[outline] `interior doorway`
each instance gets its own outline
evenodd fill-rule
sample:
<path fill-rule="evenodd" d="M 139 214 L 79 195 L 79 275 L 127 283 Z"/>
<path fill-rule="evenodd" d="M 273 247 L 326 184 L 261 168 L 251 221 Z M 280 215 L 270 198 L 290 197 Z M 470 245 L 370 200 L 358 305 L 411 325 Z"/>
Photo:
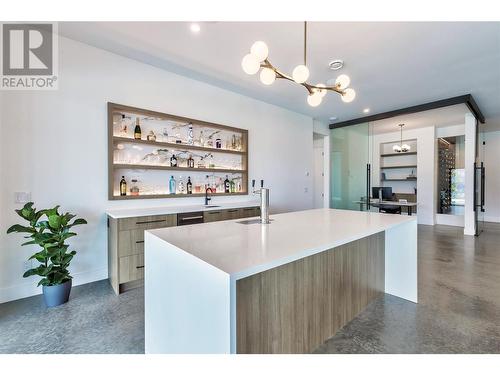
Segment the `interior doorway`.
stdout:
<path fill-rule="evenodd" d="M 314 162 L 313 171 L 313 204 L 314 208 L 321 208 L 325 207 L 325 165 L 329 165 L 325 161 L 325 135 L 317 133 L 313 133 L 313 164 Z"/>

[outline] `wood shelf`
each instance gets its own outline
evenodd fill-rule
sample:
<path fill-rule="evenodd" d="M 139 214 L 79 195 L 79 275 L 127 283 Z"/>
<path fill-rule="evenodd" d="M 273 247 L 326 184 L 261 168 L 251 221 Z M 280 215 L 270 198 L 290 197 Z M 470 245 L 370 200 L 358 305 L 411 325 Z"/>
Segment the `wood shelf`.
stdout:
<path fill-rule="evenodd" d="M 192 194 L 146 194 L 134 196 L 132 195 L 122 196 L 118 195 L 114 195 L 109 199 L 114 200 L 118 200 L 141 199 L 152 199 L 171 198 L 175 198 L 198 197 L 204 197 L 206 193 L 194 193 Z M 211 193 L 209 197 L 218 196 L 231 196 L 248 195 L 248 192 L 237 192 L 235 193 Z"/>
<path fill-rule="evenodd" d="M 398 153 L 394 153 L 382 154 L 379 156 L 384 157 L 389 157 L 400 156 L 411 155 L 415 155 L 417 154 L 416 150 L 415 152 Z"/>
<path fill-rule="evenodd" d="M 208 147 L 204 147 L 192 145 L 184 144 L 179 144 L 167 142 L 156 141 L 152 141 L 140 139 L 136 139 L 130 138 L 125 137 L 113 136 L 113 143 L 130 143 L 147 145 L 151 145 L 163 147 L 168 147 L 177 149 L 182 150 L 195 150 L 211 152 L 223 153 L 227 153 L 240 155 L 244 155 L 246 151 L 240 151 L 227 149 Z"/>
<path fill-rule="evenodd" d="M 197 168 L 179 167 L 175 167 L 159 165 L 152 165 L 130 164 L 113 164 L 114 169 L 141 169 L 164 170 L 178 171 L 195 172 L 204 172 L 227 173 L 245 173 L 245 170 L 228 169 L 220 168 Z"/>
<path fill-rule="evenodd" d="M 402 179 L 386 179 L 380 180 L 384 182 L 399 181 L 417 181 L 417 179 L 415 178 L 409 179 L 406 178 Z"/>
<path fill-rule="evenodd" d="M 394 169 L 417 168 L 417 165 L 401 165 L 399 166 L 390 166 L 380 167 L 380 169 Z"/>
<path fill-rule="evenodd" d="M 164 173 L 168 177 L 170 173 L 176 171 L 186 175 L 200 173 L 210 174 L 214 173 L 232 175 L 236 174 L 241 175 L 240 193 L 214 193 L 213 196 L 236 195 L 248 195 L 248 130 L 164 113 L 108 102 L 108 200 L 170 198 L 204 197 L 205 193 L 183 194 L 145 194 L 134 196 L 130 195 L 122 196 L 116 194 L 119 181 L 115 180 L 116 176 L 125 175 L 128 180 L 133 170 L 157 170 L 156 174 Z M 196 146 L 187 144 L 158 141 L 150 141 L 146 139 L 136 139 L 115 135 L 114 118 L 129 114 L 132 118 L 136 116 L 140 118 L 151 117 L 159 121 L 166 121 L 166 123 L 158 123 L 150 125 L 156 133 L 160 132 L 161 127 L 171 127 L 179 123 L 186 125 L 190 122 L 193 126 L 193 131 L 217 130 L 230 133 L 225 135 L 231 137 L 235 134 L 238 139 L 241 150 L 235 150 L 220 148 Z M 187 151 L 191 150 L 206 153 L 212 153 L 214 158 L 213 164 L 230 165 L 238 165 L 242 169 L 220 168 L 201 168 L 173 167 L 169 165 L 151 165 L 115 163 L 114 155 L 118 143 L 125 143 L 137 145 L 151 146 L 159 148 L 166 148 L 170 150 Z M 140 181 L 146 186 L 154 176 L 144 175 L 145 181 Z M 235 164 L 223 160 L 232 155 L 231 159 L 237 159 Z M 149 191 L 146 187 L 143 191 Z"/>

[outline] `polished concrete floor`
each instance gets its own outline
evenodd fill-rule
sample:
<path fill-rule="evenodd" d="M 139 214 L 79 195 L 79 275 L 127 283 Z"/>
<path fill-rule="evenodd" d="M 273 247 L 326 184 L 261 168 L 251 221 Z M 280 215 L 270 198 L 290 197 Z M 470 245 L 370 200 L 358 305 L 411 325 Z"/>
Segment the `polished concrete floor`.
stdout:
<path fill-rule="evenodd" d="M 484 233 L 479 237 L 464 237 L 460 228 L 441 226 L 419 226 L 418 237 L 419 261 L 419 305 L 386 294 L 372 303 L 362 313 L 319 348 L 316 353 L 500 353 L 500 224 L 488 224 Z M 0 353 L 144 353 L 144 294 L 142 288 L 129 291 L 116 297 L 106 280 L 73 288 L 71 300 L 65 305 L 50 309 L 44 308 L 41 295 L 0 305 Z"/>
<path fill-rule="evenodd" d="M 415 304 L 389 295 L 385 295 L 371 303 L 364 311 L 318 349 L 316 353 L 500 353 L 500 224 L 487 224 L 485 230 L 480 237 L 464 237 L 461 228 L 445 226 L 427 226 L 419 225 L 418 233 L 419 289 L 419 303 Z"/>

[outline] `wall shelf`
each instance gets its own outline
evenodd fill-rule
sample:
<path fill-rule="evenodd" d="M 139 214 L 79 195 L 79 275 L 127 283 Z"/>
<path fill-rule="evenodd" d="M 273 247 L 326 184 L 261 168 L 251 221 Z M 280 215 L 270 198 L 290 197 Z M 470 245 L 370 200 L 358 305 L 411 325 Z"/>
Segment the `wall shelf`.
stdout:
<path fill-rule="evenodd" d="M 384 182 L 399 181 L 410 181 L 412 182 L 417 181 L 417 178 L 413 178 L 409 179 L 405 178 L 399 179 L 395 178 L 397 179 L 385 179 L 381 180 Z"/>
<path fill-rule="evenodd" d="M 404 169 L 417 168 L 417 165 L 400 165 L 398 166 L 385 166 L 379 168 L 381 169 Z"/>
<path fill-rule="evenodd" d="M 411 155 L 415 155 L 418 153 L 416 152 L 406 152 L 404 153 L 394 153 L 382 154 L 379 156 L 384 157 L 389 157 L 400 156 Z"/>
<path fill-rule="evenodd" d="M 154 165 L 132 164 L 114 164 L 114 169 L 141 169 L 164 170 L 176 171 L 189 172 L 202 172 L 225 173 L 245 173 L 245 170 L 241 170 L 220 168 L 197 168 L 179 167 L 175 167 L 159 165 Z"/>
<path fill-rule="evenodd" d="M 211 194 L 215 196 L 248 195 L 248 130 L 139 108 L 112 103 L 108 103 L 108 200 L 116 200 L 203 197 L 207 186 L 218 191 Z M 188 156 L 194 160 L 194 165 L 215 165 L 219 168 L 187 168 Z M 175 176 L 177 194 L 168 194 L 170 176 Z M 122 175 L 127 183 L 127 195 L 119 195 Z M 179 192 L 186 192 L 187 177 L 191 177 L 193 195 Z M 134 139 L 134 128 L 138 120 L 141 132 L 141 139 Z M 232 193 L 225 193 L 224 181 L 228 174 Z M 174 154 L 177 159 L 177 167 L 169 166 Z M 159 141 L 146 139 L 149 134 L 155 136 Z M 130 191 L 138 189 L 139 195 L 132 195 Z M 185 188 L 179 188 L 182 180 Z M 219 143 L 221 148 L 211 146 Z M 183 143 L 176 143 L 179 139 Z"/>
<path fill-rule="evenodd" d="M 209 147 L 204 147 L 192 145 L 181 143 L 182 144 L 166 142 L 158 141 L 151 141 L 140 139 L 129 138 L 116 136 L 113 136 L 113 143 L 130 143 L 148 145 L 152 145 L 156 146 L 173 148 L 181 150 L 196 150 L 209 152 L 226 153 L 241 155 L 245 155 L 245 151 L 242 151 L 226 149 Z"/>

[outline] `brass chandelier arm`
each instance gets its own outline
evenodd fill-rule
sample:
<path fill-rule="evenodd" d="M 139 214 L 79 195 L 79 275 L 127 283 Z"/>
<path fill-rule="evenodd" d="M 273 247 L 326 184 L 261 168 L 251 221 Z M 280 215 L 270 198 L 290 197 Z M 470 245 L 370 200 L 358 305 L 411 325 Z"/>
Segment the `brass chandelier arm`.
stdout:
<path fill-rule="evenodd" d="M 337 92 L 338 94 L 343 95 L 345 90 L 340 89 L 339 86 L 319 86 L 313 85 L 305 82 L 299 84 L 306 88 L 309 94 L 313 94 L 315 89 L 318 90 L 325 90 Z M 268 58 L 261 63 L 261 68 L 267 68 L 273 70 L 276 75 L 276 78 L 281 79 L 285 79 L 290 81 L 295 82 L 293 78 L 282 72 L 275 67 L 270 63 Z"/>

